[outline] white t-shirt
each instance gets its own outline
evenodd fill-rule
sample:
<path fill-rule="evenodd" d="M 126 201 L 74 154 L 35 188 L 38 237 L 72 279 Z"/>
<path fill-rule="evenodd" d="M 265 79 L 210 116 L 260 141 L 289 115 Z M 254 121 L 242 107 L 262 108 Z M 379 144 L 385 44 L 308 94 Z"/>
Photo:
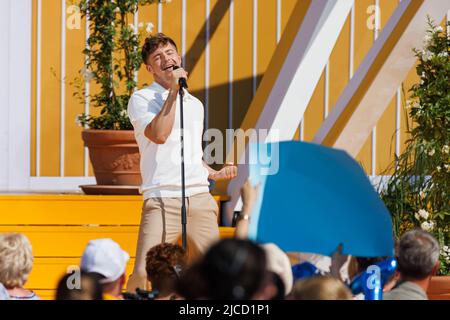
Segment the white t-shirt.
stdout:
<path fill-rule="evenodd" d="M 145 199 L 153 197 L 181 197 L 181 153 L 180 130 L 180 114 L 179 95 L 177 98 L 175 120 L 171 133 L 164 144 L 155 144 L 144 135 L 145 128 L 161 110 L 170 92 L 154 81 L 153 84 L 135 92 L 131 97 L 128 104 L 128 115 L 134 128 L 135 137 L 139 147 L 141 157 L 140 166 L 143 183 L 140 190 Z M 203 105 L 200 100 L 191 95 L 186 90 L 183 101 L 184 111 L 184 148 L 186 197 L 209 191 L 208 171 L 203 165 L 202 160 L 203 156 L 202 145 L 203 123 L 204 116 Z"/>

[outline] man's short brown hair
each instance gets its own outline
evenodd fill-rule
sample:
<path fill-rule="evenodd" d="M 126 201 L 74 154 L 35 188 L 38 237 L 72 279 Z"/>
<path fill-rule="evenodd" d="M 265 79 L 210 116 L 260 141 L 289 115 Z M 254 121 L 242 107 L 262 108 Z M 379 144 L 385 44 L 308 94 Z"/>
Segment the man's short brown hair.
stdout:
<path fill-rule="evenodd" d="M 168 43 L 172 44 L 175 48 L 178 51 L 177 47 L 174 41 L 174 40 L 162 33 L 158 33 L 155 35 L 153 35 L 146 38 L 141 52 L 142 58 L 144 63 L 147 64 L 148 57 L 157 49 L 161 46 L 165 46 Z"/>
<path fill-rule="evenodd" d="M 177 244 L 167 243 L 162 243 L 151 248 L 146 255 L 146 266 L 147 278 L 152 284 L 152 290 L 158 290 L 161 294 L 166 294 L 173 290 L 173 283 L 177 280 L 181 273 L 185 268 L 187 263 L 185 250 Z"/>

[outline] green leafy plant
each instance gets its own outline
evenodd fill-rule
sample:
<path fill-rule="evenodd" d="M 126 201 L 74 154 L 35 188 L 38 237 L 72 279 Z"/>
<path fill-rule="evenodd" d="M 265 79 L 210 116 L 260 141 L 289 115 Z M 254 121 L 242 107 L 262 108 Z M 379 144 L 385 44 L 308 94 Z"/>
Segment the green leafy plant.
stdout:
<path fill-rule="evenodd" d="M 169 2 L 171 1 L 153 0 L 82 0 L 78 3 L 82 17 L 89 17 L 89 36 L 86 49 L 82 52 L 87 56 L 85 67 L 80 72 L 85 81 L 94 80 L 99 86 L 99 92 L 89 96 L 92 106 L 101 108 L 99 117 L 83 113 L 77 117 L 78 124 L 93 129 L 131 130 L 132 126 L 127 116 L 126 110 L 129 99 L 137 85 L 135 75 L 142 62 L 139 48 L 141 39 L 141 34 L 135 27 L 133 23 L 133 17 L 141 6 L 149 5 L 156 2 Z M 78 83 L 76 95 L 83 100 L 85 94 L 84 87 Z M 145 29 L 148 33 L 152 32 L 153 25 L 147 22 Z M 141 22 L 137 29 L 143 29 L 145 25 Z"/>
<path fill-rule="evenodd" d="M 439 26 L 429 19 L 428 28 L 423 50 L 413 49 L 418 60 L 417 73 L 420 78 L 420 83 L 416 84 L 410 89 L 411 95 L 406 104 L 412 124 L 408 132 L 411 138 L 406 141 L 405 151 L 395 160 L 390 169 L 394 172 L 380 191 L 381 196 L 392 215 L 394 234 L 398 238 L 406 231 L 419 227 L 431 233 L 438 239 L 441 249 L 439 274 L 444 275 L 450 274 L 450 172 L 449 154 L 450 144 L 450 38 L 447 30 Z"/>

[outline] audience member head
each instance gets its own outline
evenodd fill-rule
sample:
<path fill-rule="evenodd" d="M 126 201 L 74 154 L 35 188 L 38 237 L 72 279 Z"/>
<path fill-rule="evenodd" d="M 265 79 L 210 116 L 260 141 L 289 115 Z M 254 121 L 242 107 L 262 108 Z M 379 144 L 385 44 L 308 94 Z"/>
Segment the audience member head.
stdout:
<path fill-rule="evenodd" d="M 158 298 L 162 298 L 174 294 L 176 282 L 186 267 L 186 255 L 183 248 L 176 244 L 167 243 L 163 243 L 153 247 L 147 252 L 146 259 L 146 270 L 148 279 L 152 285 L 152 290 L 158 291 Z"/>
<path fill-rule="evenodd" d="M 219 241 L 215 244 L 207 251 L 203 257 L 184 273 L 179 282 L 178 287 L 179 294 L 188 299 L 238 300 L 253 299 L 254 297 L 263 286 L 267 272 L 266 267 L 266 258 L 264 250 L 258 245 L 248 240 L 234 239 L 230 238 Z"/>
<path fill-rule="evenodd" d="M 33 263 L 32 247 L 27 237 L 22 234 L 16 233 L 2 233 L 0 236 L 0 282 L 4 285 L 6 289 L 21 288 L 24 286 L 32 269 Z"/>
<path fill-rule="evenodd" d="M 126 281 L 126 274 L 125 276 L 126 267 L 129 257 L 128 253 L 121 249 L 121 248 L 117 243 L 110 239 L 96 239 L 89 242 L 84 251 L 81 260 L 81 270 L 87 273 L 96 273 L 103 278 L 100 281 L 103 289 L 103 293 L 116 297 L 121 297 L 122 288 Z"/>
<path fill-rule="evenodd" d="M 419 280 L 423 280 L 435 274 L 439 268 L 439 245 L 436 239 L 430 234 L 420 229 L 416 229 L 407 232 L 402 236 L 399 242 L 397 255 L 398 267 L 402 280 L 410 281 Z"/>
<path fill-rule="evenodd" d="M 277 276 L 270 275 L 269 277 L 277 287 L 277 288 L 281 289 L 279 281 L 280 279 L 283 291 L 278 294 L 284 296 L 289 294 L 292 289 L 293 285 L 293 278 L 292 267 L 289 258 L 285 252 L 281 250 L 278 246 L 272 243 L 268 243 L 263 245 L 262 246 L 266 254 L 267 268 L 268 271 L 273 273 Z"/>
<path fill-rule="evenodd" d="M 70 273 L 63 276 L 58 283 L 56 295 L 56 300 L 102 300 L 102 287 L 100 283 L 100 278 L 96 274 L 92 274 L 84 272 L 78 273 Z M 79 277 L 78 279 L 75 277 Z"/>
<path fill-rule="evenodd" d="M 3 285 L 4 284 L 0 283 L 0 300 L 9 300 L 9 295 L 6 289 Z"/>
<path fill-rule="evenodd" d="M 352 300 L 352 295 L 350 291 L 343 282 L 333 277 L 327 276 L 317 276 L 301 280 L 296 282 L 290 295 L 289 298 L 295 300 Z"/>

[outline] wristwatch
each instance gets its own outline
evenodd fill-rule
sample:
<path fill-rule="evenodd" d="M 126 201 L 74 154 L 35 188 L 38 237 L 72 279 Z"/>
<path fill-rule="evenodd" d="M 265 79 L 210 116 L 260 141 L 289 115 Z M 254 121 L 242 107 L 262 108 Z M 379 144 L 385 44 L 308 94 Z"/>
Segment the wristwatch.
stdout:
<path fill-rule="evenodd" d="M 244 220 L 248 220 L 249 222 L 250 218 L 250 215 L 246 214 L 242 215 L 243 214 L 239 215 L 238 221 Z"/>

